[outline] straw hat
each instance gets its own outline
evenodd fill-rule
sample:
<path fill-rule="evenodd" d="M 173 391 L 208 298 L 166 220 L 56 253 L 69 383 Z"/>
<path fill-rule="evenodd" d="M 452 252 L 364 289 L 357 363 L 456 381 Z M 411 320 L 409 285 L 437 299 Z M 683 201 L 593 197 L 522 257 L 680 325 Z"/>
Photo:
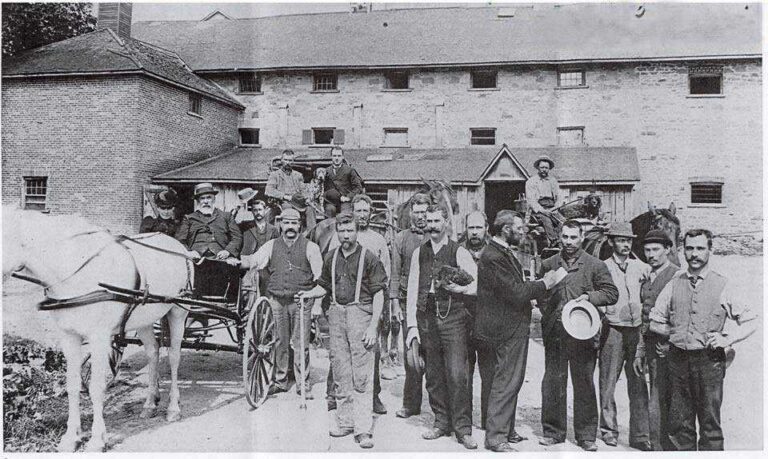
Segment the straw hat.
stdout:
<path fill-rule="evenodd" d="M 548 162 L 550 169 L 554 169 L 555 165 L 553 160 L 548 156 L 546 155 L 542 155 L 532 164 L 534 164 L 534 168 L 538 169 L 539 165 L 542 161 Z"/>
<path fill-rule="evenodd" d="M 592 338 L 600 331 L 601 320 L 598 312 L 594 305 L 587 301 L 581 301 L 571 300 L 564 306 L 561 317 L 563 326 L 567 333 L 574 338 L 580 340 L 587 340 Z"/>
<path fill-rule="evenodd" d="M 218 190 L 215 189 L 211 183 L 205 182 L 199 184 L 195 186 L 194 191 L 194 198 L 198 198 L 200 196 L 207 194 L 218 194 Z"/>

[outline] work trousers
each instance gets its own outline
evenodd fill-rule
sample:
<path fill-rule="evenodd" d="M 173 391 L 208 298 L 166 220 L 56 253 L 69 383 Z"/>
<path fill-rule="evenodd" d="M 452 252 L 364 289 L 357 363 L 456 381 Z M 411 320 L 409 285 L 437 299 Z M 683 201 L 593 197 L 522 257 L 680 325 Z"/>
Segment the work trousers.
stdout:
<path fill-rule="evenodd" d="M 578 340 L 568 335 L 558 320 L 548 335 L 544 337 L 545 353 L 545 372 L 542 382 L 542 418 L 543 435 L 561 441 L 565 440 L 567 432 L 567 388 L 569 366 L 573 387 L 573 424 L 576 441 L 595 441 L 598 427 L 598 412 L 595 388 L 593 380 L 597 356 L 594 340 Z"/>
<path fill-rule="evenodd" d="M 468 313 L 464 307 L 450 308 L 444 318 L 438 317 L 434 311 L 417 311 L 418 330 L 425 350 L 426 384 L 430 405 L 435 416 L 434 427 L 447 432 L 455 432 L 457 436 L 471 435 L 472 426 L 471 421 L 472 415 L 470 402 L 468 398 L 468 340 L 467 327 Z"/>
<path fill-rule="evenodd" d="M 335 395 L 336 385 L 334 378 L 333 366 L 331 365 L 329 368 L 326 384 L 326 392 L 327 410 L 330 411 L 337 409 L 337 404 Z M 373 369 L 373 400 L 376 400 L 381 391 L 380 372 L 379 362 L 381 353 L 379 344 L 377 343 L 374 348 L 375 361 Z M 333 361 L 333 349 L 329 349 L 329 360 Z"/>
<path fill-rule="evenodd" d="M 301 348 L 300 339 L 300 323 L 299 306 L 293 297 L 274 297 L 270 299 L 277 335 L 277 341 L 275 347 L 275 374 L 274 385 L 286 391 L 289 387 L 289 376 L 291 357 L 293 351 L 293 360 L 294 372 L 297 382 L 297 390 L 299 390 L 298 381 L 301 374 L 300 363 L 296 350 Z M 304 375 L 305 386 L 309 389 L 310 360 L 309 347 L 309 338 L 311 323 L 311 305 L 307 305 L 304 309 L 304 342 L 303 351 L 306 371 Z"/>
<path fill-rule="evenodd" d="M 632 368 L 640 335 L 639 327 L 629 327 L 615 326 L 605 323 L 602 328 L 601 345 L 599 353 L 600 428 L 602 438 L 618 438 L 617 409 L 615 399 L 615 391 L 616 385 L 623 369 L 627 382 L 630 415 L 629 436 L 630 443 L 636 443 L 649 441 L 649 424 L 648 389 L 644 376 L 637 376 Z"/>
<path fill-rule="evenodd" d="M 330 346 L 332 350 L 331 364 L 334 374 L 336 388 L 335 395 L 338 406 L 336 418 L 340 428 L 354 427 L 354 434 L 371 433 L 373 422 L 373 400 L 371 389 L 375 356 L 372 348 L 368 349 L 364 347 L 363 338 L 366 330 L 369 326 L 372 318 L 371 312 L 365 311 L 356 305 L 338 305 L 332 303 L 328 311 L 329 321 Z"/>
<path fill-rule="evenodd" d="M 683 350 L 671 345 L 668 360 L 671 383 L 671 400 L 669 416 L 669 431 L 670 439 L 676 449 L 690 451 L 698 450 L 702 451 L 709 450 L 721 451 L 724 447 L 724 440 L 721 425 L 720 411 L 723 395 L 723 381 L 725 373 L 725 360 L 710 350 Z M 699 427 L 698 443 L 696 429 L 697 420 Z"/>
<path fill-rule="evenodd" d="M 502 343 L 488 344 L 481 347 L 480 360 L 480 370 L 484 392 L 489 385 L 487 400 L 485 404 L 487 413 L 484 425 L 486 431 L 485 442 L 486 447 L 492 447 L 508 441 L 515 431 L 515 423 L 518 394 L 524 383 L 529 341 L 528 336 L 512 337 Z"/>
<path fill-rule="evenodd" d="M 675 449 L 669 439 L 668 422 L 671 390 L 670 389 L 670 378 L 668 366 L 668 351 L 661 353 L 657 351 L 657 345 L 660 341 L 655 334 L 650 333 L 645 336 L 645 350 L 650 384 L 649 407 L 649 431 L 651 443 L 656 451 L 669 451 Z"/>
<path fill-rule="evenodd" d="M 421 410 L 423 386 L 423 380 L 424 376 L 418 372 L 408 362 L 408 358 L 403 358 L 405 369 L 405 379 L 403 391 L 403 400 L 402 407 L 414 414 L 419 414 Z M 408 343 L 406 343 L 408 324 L 404 317 L 402 324 L 402 332 L 404 347 L 404 352 L 408 352 Z"/>
<path fill-rule="evenodd" d="M 474 378 L 475 368 L 479 361 L 480 347 L 480 343 L 474 337 L 474 323 L 476 311 L 476 307 L 472 304 L 468 302 L 464 304 L 469 313 L 469 317 L 467 321 L 468 347 L 468 398 L 470 406 L 470 412 L 473 412 L 474 398 Z M 481 375 L 481 427 L 485 429 L 487 406 L 483 404 L 482 394 L 485 387 Z M 488 391 L 491 389 L 488 386 Z"/>

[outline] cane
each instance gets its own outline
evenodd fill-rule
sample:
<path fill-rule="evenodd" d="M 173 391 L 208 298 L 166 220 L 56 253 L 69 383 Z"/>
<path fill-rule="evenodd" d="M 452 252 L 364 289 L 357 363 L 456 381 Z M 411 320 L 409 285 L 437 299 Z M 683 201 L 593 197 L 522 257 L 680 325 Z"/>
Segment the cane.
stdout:
<path fill-rule="evenodd" d="M 303 298 L 299 299 L 300 312 L 300 356 L 301 400 L 300 409 L 306 410 L 305 377 L 305 362 L 304 349 L 305 345 L 304 326 L 305 319 L 304 318 L 304 312 L 305 304 Z"/>

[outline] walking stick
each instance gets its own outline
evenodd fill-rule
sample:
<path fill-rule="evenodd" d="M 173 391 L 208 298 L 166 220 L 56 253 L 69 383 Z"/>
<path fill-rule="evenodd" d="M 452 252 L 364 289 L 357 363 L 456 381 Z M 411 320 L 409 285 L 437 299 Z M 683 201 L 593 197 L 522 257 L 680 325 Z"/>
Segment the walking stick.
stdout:
<path fill-rule="evenodd" d="M 303 298 L 299 300 L 300 311 L 300 350 L 301 354 L 300 358 L 301 400 L 300 409 L 306 410 L 305 377 L 305 360 L 304 349 L 305 345 L 304 326 L 305 319 L 304 318 L 304 312 L 305 304 Z"/>

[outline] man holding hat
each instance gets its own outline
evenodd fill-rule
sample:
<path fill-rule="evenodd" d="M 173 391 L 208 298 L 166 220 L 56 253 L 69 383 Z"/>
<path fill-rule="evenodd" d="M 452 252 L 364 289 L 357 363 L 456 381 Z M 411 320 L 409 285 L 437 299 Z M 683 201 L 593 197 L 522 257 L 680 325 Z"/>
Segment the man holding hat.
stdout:
<path fill-rule="evenodd" d="M 242 233 L 230 213 L 223 212 L 214 206 L 215 196 L 218 192 L 211 183 L 200 183 L 194 187 L 194 196 L 198 209 L 184 217 L 176 233 L 175 238 L 185 244 L 191 256 L 199 258 L 215 258 L 219 260 L 224 260 L 231 257 L 238 257 L 242 244 Z"/>
<path fill-rule="evenodd" d="M 241 257 L 241 267 L 260 270 L 266 268 L 269 278 L 266 290 L 274 316 L 277 335 L 274 385 L 270 389 L 271 393 L 288 391 L 289 385 L 290 349 L 300 350 L 300 320 L 298 300 L 296 296 L 298 292 L 311 290 L 320 276 L 323 262 L 319 246 L 300 234 L 300 215 L 297 210 L 290 208 L 281 212 L 281 222 L 282 236 L 268 241 L 253 254 Z M 311 323 L 311 314 L 319 315 L 321 311 L 318 303 L 316 307 L 304 307 L 304 336 L 309 338 Z M 304 342 L 303 351 L 306 369 L 309 369 L 309 339 Z M 294 374 L 301 377 L 299 356 L 294 356 Z M 307 398 L 311 399 L 309 380 L 309 370 L 303 376 L 307 387 Z M 296 392 L 300 392 L 299 385 Z"/>
<path fill-rule="evenodd" d="M 572 378 L 573 392 L 573 420 L 575 435 L 578 445 L 586 451 L 597 451 L 595 443 L 598 425 L 598 412 L 594 381 L 594 372 L 596 364 L 598 343 L 596 339 L 577 339 L 567 333 L 561 318 L 563 309 L 571 300 L 587 301 L 596 307 L 603 307 L 614 304 L 618 298 L 618 292 L 605 263 L 585 252 L 581 247 L 584 236 L 582 227 L 577 221 L 569 220 L 562 225 L 560 239 L 562 250 L 542 263 L 542 272 L 563 268 L 568 272 L 567 276 L 538 303 L 542 311 L 541 327 L 545 350 L 545 372 L 542 382 L 542 417 L 543 437 L 538 443 L 549 446 L 564 442 L 567 434 L 567 387 L 569 366 Z"/>
<path fill-rule="evenodd" d="M 561 204 L 559 188 L 559 182 L 549 173 L 555 166 L 553 160 L 546 155 L 543 155 L 534 162 L 534 168 L 538 171 L 537 175 L 533 175 L 527 180 L 525 188 L 526 200 L 529 207 L 544 227 L 547 236 L 550 241 L 556 242 L 558 238 L 558 232 L 559 222 L 553 213 Z"/>
<path fill-rule="evenodd" d="M 663 230 L 650 230 L 643 241 L 643 250 L 651 271 L 643 278 L 640 289 L 640 297 L 642 304 L 642 322 L 633 366 L 636 374 L 643 378 L 647 369 L 650 382 L 650 390 L 648 407 L 649 417 L 649 437 L 654 450 L 659 451 L 674 450 L 669 440 L 667 424 L 670 403 L 669 376 L 667 357 L 669 350 L 668 338 L 649 331 L 649 314 L 663 288 L 668 284 L 679 268 L 670 262 L 668 256 L 673 244 L 668 235 Z"/>
<path fill-rule="evenodd" d="M 168 235 L 172 237 L 176 234 L 179 224 L 175 214 L 175 207 L 177 200 L 177 195 L 173 190 L 169 189 L 156 194 L 154 199 L 157 212 L 157 217 L 148 216 L 143 219 L 140 226 L 139 233 L 159 232 Z"/>
<path fill-rule="evenodd" d="M 237 192 L 239 203 L 231 212 L 232 215 L 236 222 L 243 232 L 253 224 L 253 215 L 250 211 L 250 202 L 257 196 L 257 192 L 251 188 L 247 187 Z"/>
<path fill-rule="evenodd" d="M 644 451 L 652 450 L 649 435 L 648 404 L 648 391 L 644 376 L 639 376 L 632 370 L 642 322 L 642 308 L 640 294 L 642 280 L 648 275 L 649 267 L 641 261 L 630 257 L 634 235 L 630 224 L 625 222 L 616 222 L 611 225 L 607 234 L 609 243 L 613 250 L 613 254 L 605 263 L 618 290 L 618 302 L 606 308 L 601 335 L 599 357 L 600 427 L 602 439 L 607 446 L 616 446 L 619 432 L 614 394 L 616 385 L 623 368 L 627 382 L 630 414 L 629 443 L 631 447 Z"/>

